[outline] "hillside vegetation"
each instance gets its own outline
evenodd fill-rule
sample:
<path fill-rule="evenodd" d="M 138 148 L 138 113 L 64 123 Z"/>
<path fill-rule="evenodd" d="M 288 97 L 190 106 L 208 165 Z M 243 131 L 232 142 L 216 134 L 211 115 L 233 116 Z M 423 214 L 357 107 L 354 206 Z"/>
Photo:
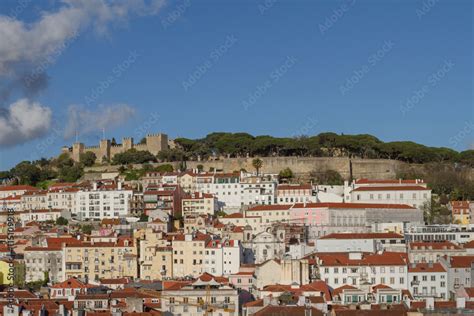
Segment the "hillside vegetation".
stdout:
<path fill-rule="evenodd" d="M 295 138 L 280 138 L 269 136 L 255 136 L 245 133 L 212 133 L 201 139 L 178 138 L 174 140 L 178 148 L 165 151 L 159 154 L 158 159 L 167 161 L 190 160 L 204 159 L 214 156 L 243 157 L 248 156 L 294 156 L 317 157 L 344 157 L 382 159 L 394 159 L 412 163 L 445 162 L 456 162 L 474 167 L 474 150 L 469 150 L 458 152 L 452 149 L 443 147 L 429 147 L 409 141 L 384 142 L 369 134 L 353 135 L 340 135 L 333 133 L 323 133 L 313 136 L 303 136 Z"/>

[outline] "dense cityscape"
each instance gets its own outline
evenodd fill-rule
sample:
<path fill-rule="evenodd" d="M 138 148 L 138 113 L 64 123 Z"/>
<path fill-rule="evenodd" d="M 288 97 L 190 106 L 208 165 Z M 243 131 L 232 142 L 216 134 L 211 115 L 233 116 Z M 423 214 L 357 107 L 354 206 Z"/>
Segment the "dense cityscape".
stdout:
<path fill-rule="evenodd" d="M 2 294 L 3 315 L 212 315 L 380 315 L 420 315 L 436 313 L 474 313 L 474 233 L 472 215 L 474 202 L 441 198 L 423 178 L 384 179 L 355 178 L 351 173 L 347 180 L 334 170 L 319 171 L 326 176 L 308 181 L 288 166 L 277 173 L 270 173 L 264 157 L 248 158 L 253 169 L 228 171 L 215 168 L 174 169 L 173 164 L 182 168 L 186 163 L 157 161 L 163 151 L 176 150 L 182 146 L 164 134 L 155 134 L 135 146 L 133 138 L 124 138 L 120 145 L 114 140 L 103 140 L 98 147 L 75 143 L 70 147 L 63 147 L 60 155 L 49 160 L 22 163 L 3 175 L 0 198 L 2 224 L 0 274 L 4 290 Z M 72 182 L 59 181 L 53 170 L 78 166 L 83 169 Z M 429 224 L 433 203 L 441 205 L 444 212 L 432 215 L 443 224 Z M 48 170 L 49 179 L 34 177 L 33 169 Z M 110 164 L 117 156 L 130 164 Z M 149 157 L 146 163 L 136 163 L 137 156 Z M 208 158 L 207 163 L 217 162 L 231 158 Z"/>
<path fill-rule="evenodd" d="M 474 315 L 474 185 L 473 26 L 474 0 L 307 0 L 0 0 L 0 316 L 419 316 Z"/>

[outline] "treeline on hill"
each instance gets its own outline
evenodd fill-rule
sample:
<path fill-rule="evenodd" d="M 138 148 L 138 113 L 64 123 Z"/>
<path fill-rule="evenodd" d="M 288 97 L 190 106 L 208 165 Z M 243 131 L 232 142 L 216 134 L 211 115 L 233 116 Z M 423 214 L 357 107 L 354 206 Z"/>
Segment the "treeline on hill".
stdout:
<path fill-rule="evenodd" d="M 429 147 L 409 141 L 389 142 L 384 142 L 373 136 L 365 134 L 357 135 L 340 135 L 333 133 L 324 133 L 314 136 L 304 136 L 292 138 L 281 138 L 269 136 L 255 136 L 245 133 L 212 133 L 201 139 L 176 138 L 177 148 L 161 152 L 157 157 L 161 160 L 172 161 L 204 159 L 213 156 L 243 157 L 248 156 L 292 156 L 315 157 L 344 157 L 380 159 L 393 159 L 413 163 L 442 162 L 442 161 L 457 162 L 474 167 L 474 150 L 468 150 L 460 152 L 447 148 Z"/>

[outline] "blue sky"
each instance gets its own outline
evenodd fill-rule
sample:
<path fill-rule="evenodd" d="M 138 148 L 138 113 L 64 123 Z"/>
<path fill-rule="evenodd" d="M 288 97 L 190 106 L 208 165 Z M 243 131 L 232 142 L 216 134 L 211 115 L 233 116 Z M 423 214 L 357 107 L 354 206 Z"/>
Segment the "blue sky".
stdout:
<path fill-rule="evenodd" d="M 377 0 L 317 1 L 210 1 L 184 0 L 167 2 L 156 14 L 137 14 L 119 22 L 107 22 L 105 29 L 84 26 L 75 38 L 68 40 L 55 60 L 45 68 L 48 79 L 47 87 L 29 98 L 52 110 L 48 132 L 44 130 L 39 138 L 31 137 L 14 144 L 2 145 L 0 151 L 0 170 L 10 168 L 21 160 L 58 155 L 61 146 L 72 143 L 74 138 L 64 139 L 64 130 L 79 130 L 78 140 L 95 145 L 102 136 L 102 123 L 108 125 L 105 131 L 106 138 L 132 136 L 136 139 L 147 133 L 165 132 L 172 137 L 198 138 L 215 131 L 245 132 L 278 136 L 311 135 L 327 131 L 349 134 L 370 133 L 385 141 L 410 140 L 432 146 L 441 146 L 464 150 L 473 146 L 474 127 L 473 86 L 473 4 L 469 0 L 381 1 Z M 32 23 L 41 19 L 41 12 L 55 12 L 68 5 L 57 1 L 34 1 L 14 15 L 15 20 Z M 18 5 L 17 1 L 1 1 L 0 14 L 9 15 Z M 3 108 L 25 96 L 16 91 L 0 104 Z M 76 113 L 85 113 L 79 123 L 71 114 L 71 105 Z M 123 114 L 106 118 L 114 109 Z"/>

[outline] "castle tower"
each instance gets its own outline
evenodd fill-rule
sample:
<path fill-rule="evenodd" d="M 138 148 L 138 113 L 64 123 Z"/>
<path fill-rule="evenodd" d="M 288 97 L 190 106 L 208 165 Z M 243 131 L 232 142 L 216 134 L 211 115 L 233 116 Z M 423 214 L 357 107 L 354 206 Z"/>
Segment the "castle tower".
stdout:
<path fill-rule="evenodd" d="M 122 139 L 122 150 L 125 151 L 126 151 L 133 148 L 133 138 L 131 137 L 126 137 Z"/>
<path fill-rule="evenodd" d="M 96 160 L 101 163 L 104 157 L 108 160 L 112 159 L 111 158 L 110 150 L 111 146 L 111 141 L 107 139 L 102 139 L 101 141 L 100 139 L 99 150 L 99 155 L 97 155 Z"/>
<path fill-rule="evenodd" d="M 154 155 L 159 154 L 157 153 L 161 151 L 169 148 L 168 145 L 168 136 L 167 134 L 163 134 L 159 133 L 161 134 L 150 134 L 146 136 L 147 150 L 151 152 Z"/>
<path fill-rule="evenodd" d="M 86 146 L 82 143 L 74 143 L 73 146 L 72 154 L 72 158 L 75 162 L 79 162 L 80 160 L 80 155 L 84 153 L 85 147 Z"/>

